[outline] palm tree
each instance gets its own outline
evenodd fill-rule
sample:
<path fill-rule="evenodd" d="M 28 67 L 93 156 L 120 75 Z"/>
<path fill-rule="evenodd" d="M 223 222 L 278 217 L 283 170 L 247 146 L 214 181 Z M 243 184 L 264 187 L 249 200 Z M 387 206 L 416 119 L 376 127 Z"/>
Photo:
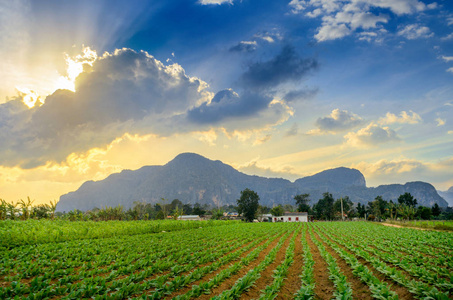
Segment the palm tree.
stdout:
<path fill-rule="evenodd" d="M 25 220 L 29 219 L 30 215 L 31 208 L 34 201 L 35 200 L 31 200 L 30 197 L 27 197 L 27 201 L 24 201 L 22 198 L 19 202 L 18 200 L 18 205 L 19 205 L 22 212 L 22 219 Z"/>
<path fill-rule="evenodd" d="M 50 213 L 51 219 L 54 219 L 55 215 L 55 212 L 57 204 L 58 203 L 57 200 L 52 201 L 54 202 L 50 201 L 50 205 L 45 205 L 48 206 Z"/>

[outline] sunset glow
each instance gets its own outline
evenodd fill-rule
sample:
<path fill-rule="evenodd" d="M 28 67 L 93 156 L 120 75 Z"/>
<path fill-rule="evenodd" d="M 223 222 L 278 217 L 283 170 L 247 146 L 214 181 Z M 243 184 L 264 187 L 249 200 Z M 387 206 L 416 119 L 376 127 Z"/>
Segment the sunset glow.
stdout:
<path fill-rule="evenodd" d="M 427 181 L 442 191 L 453 185 L 453 7 L 450 1 L 407 0 L 393 1 L 333 1 L 329 0 L 285 1 L 174 1 L 157 4 L 146 1 L 68 1 L 63 3 L 22 0 L 0 5 L 0 53 L 3 57 L 0 61 L 0 198 L 14 201 L 29 196 L 39 203 L 47 202 L 76 189 L 87 180 L 99 180 L 125 169 L 137 169 L 145 165 L 163 165 L 181 152 L 192 152 L 229 164 L 247 174 L 294 179 L 339 166 L 359 169 L 365 176 L 368 186 L 413 181 Z"/>

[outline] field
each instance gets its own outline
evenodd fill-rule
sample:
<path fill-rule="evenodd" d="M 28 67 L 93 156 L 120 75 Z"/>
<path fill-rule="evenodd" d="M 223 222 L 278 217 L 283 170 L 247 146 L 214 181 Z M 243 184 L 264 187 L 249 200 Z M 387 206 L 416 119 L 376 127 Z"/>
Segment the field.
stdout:
<path fill-rule="evenodd" d="M 452 299 L 453 285 L 453 233 L 388 227 L 368 222 L 271 223 L 203 222 L 166 221 L 160 222 L 133 222 L 63 223 L 55 227 L 54 223 L 1 222 L 0 275 L 0 299 L 210 299 L 374 299 Z M 26 234 L 24 228 L 32 231 Z"/>

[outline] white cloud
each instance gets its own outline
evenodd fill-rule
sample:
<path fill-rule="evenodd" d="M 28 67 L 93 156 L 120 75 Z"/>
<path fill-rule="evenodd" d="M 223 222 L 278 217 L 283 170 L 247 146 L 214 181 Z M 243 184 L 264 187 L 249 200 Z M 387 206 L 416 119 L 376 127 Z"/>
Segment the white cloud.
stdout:
<path fill-rule="evenodd" d="M 317 119 L 315 126 L 318 128 L 307 133 L 311 135 L 331 133 L 336 133 L 351 129 L 361 125 L 364 123 L 364 120 L 359 116 L 353 113 L 349 112 L 345 110 L 334 109 L 329 116 Z"/>
<path fill-rule="evenodd" d="M 453 56 L 442 56 L 442 59 L 447 62 L 453 61 Z"/>
<path fill-rule="evenodd" d="M 425 26 L 421 26 L 420 24 L 410 24 L 403 28 L 403 29 L 399 30 L 397 34 L 406 38 L 410 40 L 412 40 L 422 38 L 429 38 L 433 36 L 434 35 L 430 30 L 429 28 Z"/>
<path fill-rule="evenodd" d="M 306 4 L 304 0 L 291 0 L 291 1 L 288 5 L 292 8 L 292 12 L 295 13 L 299 13 L 301 11 L 305 10 L 305 6 Z"/>
<path fill-rule="evenodd" d="M 447 20 L 447 24 L 449 25 L 453 25 L 453 17 L 448 17 Z"/>
<path fill-rule="evenodd" d="M 446 36 L 441 38 L 441 40 L 448 40 L 453 39 L 453 33 L 450 33 L 450 34 Z"/>
<path fill-rule="evenodd" d="M 333 40 L 341 38 L 350 34 L 351 30 L 344 24 L 323 24 L 323 26 L 319 28 L 318 27 L 318 32 L 315 36 L 316 40 L 320 42 L 322 41 Z"/>
<path fill-rule="evenodd" d="M 363 128 L 356 132 L 351 132 L 345 135 L 346 141 L 347 144 L 354 147 L 373 146 L 380 144 L 391 142 L 399 141 L 400 139 L 395 131 L 387 127 L 382 127 L 374 123 L 370 123 L 367 127 Z"/>
<path fill-rule="evenodd" d="M 437 123 L 437 126 L 441 126 L 445 125 L 446 121 L 446 120 L 439 118 L 436 119 Z"/>
<path fill-rule="evenodd" d="M 233 0 L 199 0 L 199 3 L 203 5 L 220 5 L 225 3 L 232 4 L 233 4 Z"/>
<path fill-rule="evenodd" d="M 386 116 L 382 118 L 379 119 L 379 124 L 383 125 L 388 124 L 398 123 L 403 124 L 416 124 L 422 121 L 421 117 L 416 113 L 410 110 L 408 114 L 406 111 L 402 111 L 399 116 L 396 115 L 389 112 L 387 112 Z"/>
<path fill-rule="evenodd" d="M 303 13 L 308 17 L 313 18 L 322 17 L 322 23 L 314 37 L 318 42 L 342 38 L 349 35 L 354 32 L 361 29 L 367 30 L 372 29 L 379 29 L 390 20 L 390 15 L 385 13 L 379 14 L 375 14 L 375 10 L 386 10 L 397 15 L 414 14 L 429 9 L 433 9 L 437 8 L 437 3 L 432 3 L 426 6 L 423 2 L 416 0 L 348 0 L 344 1 L 336 0 L 293 0 L 289 3 L 292 13 L 299 14 Z M 417 35 L 429 36 L 429 32 L 426 32 L 425 26 L 409 36 Z M 370 41 L 374 36 L 369 35 L 367 36 L 359 35 L 360 40 Z"/>
<path fill-rule="evenodd" d="M 453 73 L 453 67 L 450 68 L 445 71 Z"/>

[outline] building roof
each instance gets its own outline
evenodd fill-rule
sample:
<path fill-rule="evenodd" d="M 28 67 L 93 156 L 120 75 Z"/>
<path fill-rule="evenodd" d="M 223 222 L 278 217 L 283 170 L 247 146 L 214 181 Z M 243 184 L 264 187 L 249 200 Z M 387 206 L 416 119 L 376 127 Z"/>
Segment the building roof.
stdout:
<path fill-rule="evenodd" d="M 286 212 L 285 211 L 284 216 L 308 216 L 308 213 L 306 212 Z"/>

